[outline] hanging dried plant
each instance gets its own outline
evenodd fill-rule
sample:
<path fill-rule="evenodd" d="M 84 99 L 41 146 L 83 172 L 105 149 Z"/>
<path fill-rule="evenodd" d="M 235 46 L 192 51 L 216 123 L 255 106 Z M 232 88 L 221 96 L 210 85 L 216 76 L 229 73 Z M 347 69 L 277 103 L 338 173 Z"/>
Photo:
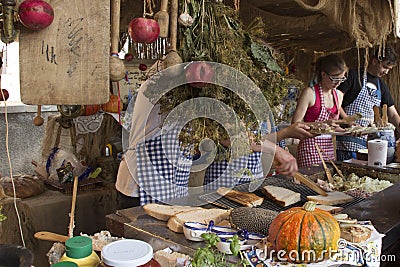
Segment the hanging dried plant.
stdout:
<path fill-rule="evenodd" d="M 301 83 L 285 75 L 282 70 L 283 62 L 283 57 L 263 40 L 267 37 L 263 30 L 264 26 L 262 19 L 257 17 L 246 29 L 239 19 L 235 10 L 221 3 L 214 1 L 191 0 L 187 6 L 187 11 L 193 18 L 193 24 L 189 27 L 179 27 L 179 43 L 178 48 L 184 62 L 197 61 L 208 61 L 221 63 L 229 66 L 241 72 L 252 80 L 259 88 L 271 107 L 278 106 L 287 92 L 288 85 Z M 259 128 L 259 123 L 248 105 L 234 92 L 216 85 L 209 85 L 203 88 L 194 88 L 189 85 L 185 85 L 168 92 L 160 101 L 162 113 L 168 113 L 184 101 L 198 97 L 207 97 L 218 100 L 232 108 L 237 114 L 241 121 L 250 132 L 257 132 Z M 229 137 L 223 126 L 210 119 L 199 118 L 188 122 L 186 129 L 180 136 L 184 144 L 195 144 L 195 150 L 199 141 L 207 137 L 212 139 L 218 144 L 220 138 Z M 241 82 L 233 80 L 237 83 Z"/>

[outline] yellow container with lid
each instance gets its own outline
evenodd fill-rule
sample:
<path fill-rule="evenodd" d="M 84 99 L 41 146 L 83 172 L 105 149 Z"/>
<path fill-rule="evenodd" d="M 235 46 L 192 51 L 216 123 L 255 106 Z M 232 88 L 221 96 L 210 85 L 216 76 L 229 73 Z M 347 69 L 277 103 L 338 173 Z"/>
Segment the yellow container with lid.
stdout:
<path fill-rule="evenodd" d="M 92 241 L 89 237 L 83 236 L 77 236 L 68 239 L 65 243 L 66 249 L 65 254 L 61 257 L 60 262 L 64 262 L 67 261 L 75 263 L 80 267 L 97 267 L 100 263 L 100 259 L 97 254 L 93 250 L 92 245 Z"/>

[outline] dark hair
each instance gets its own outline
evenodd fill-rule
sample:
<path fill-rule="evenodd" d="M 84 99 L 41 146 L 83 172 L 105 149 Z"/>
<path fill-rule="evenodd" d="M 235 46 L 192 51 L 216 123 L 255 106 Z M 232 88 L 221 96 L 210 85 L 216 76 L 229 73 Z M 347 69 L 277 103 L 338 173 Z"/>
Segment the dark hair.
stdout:
<path fill-rule="evenodd" d="M 322 76 L 321 73 L 324 72 L 328 74 L 330 74 L 338 70 L 341 71 L 345 71 L 349 70 L 343 58 L 336 54 L 329 54 L 331 55 L 324 56 L 317 59 L 316 64 L 316 73 L 318 78 L 318 82 L 322 80 Z"/>
<path fill-rule="evenodd" d="M 379 61 L 386 61 L 390 64 L 392 65 L 396 64 L 397 59 L 397 55 L 393 48 L 389 46 L 388 46 L 383 49 L 382 49 L 379 47 L 375 49 L 374 56 L 373 58 L 377 59 Z"/>

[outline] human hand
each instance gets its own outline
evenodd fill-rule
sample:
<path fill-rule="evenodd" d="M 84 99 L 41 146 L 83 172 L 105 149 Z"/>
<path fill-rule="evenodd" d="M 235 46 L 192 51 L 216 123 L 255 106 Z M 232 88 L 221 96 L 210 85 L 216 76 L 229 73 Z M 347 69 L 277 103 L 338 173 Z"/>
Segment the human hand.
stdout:
<path fill-rule="evenodd" d="M 301 139 L 310 138 L 315 136 L 315 134 L 310 133 L 309 130 L 311 129 L 310 126 L 302 122 L 297 122 L 292 124 L 286 128 L 280 131 L 284 131 L 285 138 L 292 138 Z"/>
<path fill-rule="evenodd" d="M 288 176 L 292 176 L 298 171 L 298 167 L 297 162 L 294 156 L 287 151 L 277 146 L 276 149 L 274 157 L 274 164 L 275 170 L 281 174 Z"/>

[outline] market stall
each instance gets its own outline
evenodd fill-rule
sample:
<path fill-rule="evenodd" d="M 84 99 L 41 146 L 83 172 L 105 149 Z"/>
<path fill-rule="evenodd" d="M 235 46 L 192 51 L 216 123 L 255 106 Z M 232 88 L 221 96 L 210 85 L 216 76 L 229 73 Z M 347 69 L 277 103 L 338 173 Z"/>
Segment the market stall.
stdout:
<path fill-rule="evenodd" d="M 361 222 L 370 221 L 375 230 L 381 261 L 381 266 L 389 266 L 399 259 L 398 249 L 400 237 L 399 232 L 399 214 L 393 211 L 399 210 L 398 194 L 399 184 L 395 184 L 366 198 L 362 197 L 356 197 L 349 202 L 335 205 L 340 208 L 339 214 L 348 214 L 349 218 L 355 219 Z M 175 229 L 170 227 L 170 223 L 159 217 L 155 218 L 153 214 L 148 212 L 145 207 L 135 207 L 118 211 L 114 214 L 110 214 L 106 216 L 108 230 L 114 235 L 127 238 L 143 240 L 151 244 L 155 251 L 164 249 L 168 247 L 172 250 L 193 256 L 197 248 L 205 247 L 203 242 L 192 241 L 185 231 L 178 234 Z M 266 179 L 261 187 L 272 184 L 291 189 L 301 194 L 301 201 L 296 204 L 283 207 L 271 201 L 271 199 L 265 198 L 262 204 L 252 208 L 280 211 L 287 210 L 294 206 L 300 206 L 304 203 L 306 195 L 316 194 L 306 186 L 293 183 L 290 179 L 278 175 Z M 209 204 L 201 206 L 209 210 L 217 208 L 234 209 L 243 206 L 224 197 L 216 198 L 215 194 L 200 194 L 196 197 L 177 199 L 173 202 L 177 205 L 201 204 L 203 199 L 208 199 Z M 359 166 L 352 164 L 338 164 L 344 175 L 355 172 L 362 176 L 366 175 L 383 180 L 392 179 L 395 183 L 399 178 L 399 170 L 383 169 Z M 322 165 L 302 170 L 311 180 L 326 179 Z M 244 192 L 248 190 L 248 186 L 238 186 L 237 189 Z M 200 220 L 204 223 L 204 218 L 199 216 L 198 218 L 192 217 L 193 221 Z M 378 266 L 373 262 L 363 262 L 368 266 Z M 259 189 L 254 192 L 259 196 L 264 196 Z M 269 223 L 264 219 L 264 225 Z M 369 243 L 373 240 L 370 236 Z M 236 262 L 240 261 L 236 257 Z M 271 266 L 267 264 L 262 266 Z"/>

